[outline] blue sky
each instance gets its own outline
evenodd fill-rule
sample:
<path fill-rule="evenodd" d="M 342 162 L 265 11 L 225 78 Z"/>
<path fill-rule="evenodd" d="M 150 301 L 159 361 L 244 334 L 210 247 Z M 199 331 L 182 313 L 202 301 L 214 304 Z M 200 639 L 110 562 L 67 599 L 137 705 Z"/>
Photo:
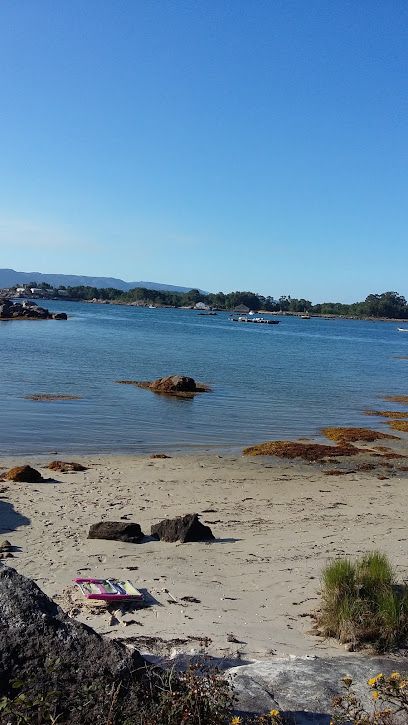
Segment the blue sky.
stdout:
<path fill-rule="evenodd" d="M 196 287 L 213 291 L 250 290 L 264 294 L 302 296 L 315 302 L 327 300 L 354 301 L 370 293 L 394 290 L 408 296 L 408 216 L 407 91 L 408 4 L 402 0 L 65 0 L 1 0 L 0 13 L 0 266 L 26 271 L 116 276 L 129 281 L 142 279 Z"/>

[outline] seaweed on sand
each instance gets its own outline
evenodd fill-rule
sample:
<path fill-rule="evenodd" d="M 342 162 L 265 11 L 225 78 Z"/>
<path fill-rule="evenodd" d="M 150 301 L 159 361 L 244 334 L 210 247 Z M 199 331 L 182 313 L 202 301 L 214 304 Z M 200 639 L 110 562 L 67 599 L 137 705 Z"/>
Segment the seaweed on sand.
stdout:
<path fill-rule="evenodd" d="M 335 444 L 346 445 L 359 441 L 372 442 L 378 439 L 396 439 L 397 437 L 392 435 L 364 428 L 340 427 L 331 427 L 322 429 L 321 433 L 329 439 L 337 443 Z"/>
<path fill-rule="evenodd" d="M 313 443 L 308 444 L 290 441 L 271 441 L 248 447 L 243 450 L 243 455 L 255 456 L 256 455 L 273 455 L 278 457 L 292 459 L 297 458 L 301 458 L 308 461 L 320 461 L 324 457 L 352 456 L 358 453 L 358 449 L 350 445 L 338 446 L 334 447 L 329 445 Z"/>

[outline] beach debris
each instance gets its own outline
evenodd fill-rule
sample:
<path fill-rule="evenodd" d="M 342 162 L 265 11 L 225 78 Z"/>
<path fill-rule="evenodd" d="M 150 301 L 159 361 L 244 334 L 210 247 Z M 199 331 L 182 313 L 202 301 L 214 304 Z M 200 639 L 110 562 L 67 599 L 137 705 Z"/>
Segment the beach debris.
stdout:
<path fill-rule="evenodd" d="M 148 389 L 159 394 L 172 395 L 182 397 L 193 397 L 195 394 L 209 391 L 210 387 L 202 383 L 198 383 L 192 377 L 178 375 L 166 376 L 168 377 L 159 378 L 153 381 L 136 381 L 116 380 L 115 383 L 126 384 L 131 384 L 144 389 Z"/>
<path fill-rule="evenodd" d="M 36 483 L 44 481 L 44 480 L 40 472 L 28 465 L 24 465 L 22 466 L 14 467 L 5 474 L 6 479 L 11 480 L 17 482 L 21 482 Z"/>
<path fill-rule="evenodd" d="M 355 455 L 360 451 L 352 445 L 338 446 L 334 447 L 329 445 L 313 443 L 308 444 L 290 441 L 270 441 L 243 449 L 243 455 L 255 456 L 258 455 L 273 455 L 278 457 L 292 459 L 297 458 L 301 458 L 310 462 L 319 461 L 324 457 L 351 456 Z"/>
<path fill-rule="evenodd" d="M 348 470 L 331 469 L 323 471 L 322 470 L 323 475 L 330 476 L 334 476 L 347 475 L 351 473 L 354 473 L 356 471 Z"/>
<path fill-rule="evenodd" d="M 103 521 L 91 525 L 88 534 L 88 539 L 101 539 L 121 541 L 127 543 L 139 543 L 143 540 L 144 535 L 139 524 L 132 522 L 125 522 Z"/>
<path fill-rule="evenodd" d="M 181 597 L 181 601 L 192 603 L 201 603 L 201 600 L 193 596 L 189 595 Z"/>
<path fill-rule="evenodd" d="M 100 720 L 100 715 L 105 706 L 109 709 L 114 691 L 121 715 L 128 722 L 138 707 L 146 665 L 138 650 L 130 650 L 118 640 L 113 642 L 103 638 L 89 627 L 71 618 L 31 580 L 19 574 L 12 568 L 6 567 L 0 570 L 0 647 L 2 655 L 1 662 L 0 697 L 10 695 L 10 681 L 18 678 L 24 685 L 26 692 L 31 682 L 35 683 L 31 691 L 36 698 L 41 691 L 55 696 L 55 701 L 63 722 L 68 722 L 72 725 L 93 725 Z M 84 703 L 84 692 L 89 690 L 98 694 L 96 698 L 87 698 L 86 707 L 73 708 L 71 703 Z"/>
<path fill-rule="evenodd" d="M 148 457 L 151 459 L 166 459 L 171 458 L 171 456 L 164 454 L 152 454 Z"/>
<path fill-rule="evenodd" d="M 54 471 L 65 472 L 79 471 L 83 471 L 87 470 L 87 467 L 79 463 L 75 462 L 66 462 L 57 460 L 53 460 L 47 467 L 49 469 Z"/>
<path fill-rule="evenodd" d="M 196 512 L 172 519 L 166 519 L 151 526 L 151 535 L 163 541 L 170 542 L 180 541 L 181 543 L 185 543 L 195 541 L 206 541 L 215 539 L 210 527 L 203 525 L 199 520 L 199 516 Z"/>
<path fill-rule="evenodd" d="M 28 395 L 24 396 L 23 395 L 24 399 L 36 401 L 48 401 L 48 402 L 52 401 L 61 400 L 68 401 L 72 400 L 83 399 L 83 396 L 74 395 L 66 394 L 34 394 L 32 395 Z"/>
<path fill-rule="evenodd" d="M 231 643 L 235 643 L 239 644 L 243 643 L 232 633 L 228 633 L 227 636 L 227 641 Z"/>
<path fill-rule="evenodd" d="M 356 428 L 350 427 L 329 427 L 321 430 L 321 433 L 330 440 L 334 441 L 336 444 L 345 445 L 359 441 L 372 442 L 378 439 L 396 439 L 397 437 L 389 434 L 360 427 Z"/>
<path fill-rule="evenodd" d="M 167 588 L 163 588 L 162 591 L 163 592 L 167 594 L 171 599 L 173 603 L 178 603 L 178 600 L 171 594 Z"/>

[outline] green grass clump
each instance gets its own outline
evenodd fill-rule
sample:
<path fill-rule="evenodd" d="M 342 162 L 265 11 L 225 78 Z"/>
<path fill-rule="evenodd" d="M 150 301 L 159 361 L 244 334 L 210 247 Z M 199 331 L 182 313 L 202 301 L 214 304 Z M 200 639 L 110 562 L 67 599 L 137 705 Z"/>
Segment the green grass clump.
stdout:
<path fill-rule="evenodd" d="M 356 647 L 369 643 L 378 651 L 382 652 L 391 650 L 407 642 L 408 636 L 408 587 L 397 584 L 395 571 L 384 554 L 374 551 L 366 554 L 360 559 L 354 562 L 348 559 L 339 559 L 329 564 L 322 572 L 322 605 L 317 617 L 317 625 L 325 636 L 335 637 L 344 643 L 350 642 Z"/>

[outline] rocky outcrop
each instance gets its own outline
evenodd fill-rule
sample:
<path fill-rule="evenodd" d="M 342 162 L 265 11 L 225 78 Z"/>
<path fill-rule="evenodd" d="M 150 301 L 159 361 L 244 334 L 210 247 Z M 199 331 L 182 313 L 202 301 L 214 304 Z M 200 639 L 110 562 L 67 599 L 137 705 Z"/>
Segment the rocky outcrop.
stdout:
<path fill-rule="evenodd" d="M 353 688 L 368 712 L 372 712 L 373 703 L 372 690 L 367 685 L 367 680 L 382 672 L 386 677 L 396 670 L 403 672 L 408 669 L 408 658 L 399 659 L 355 655 L 332 658 L 299 657 L 271 662 L 261 661 L 228 670 L 238 698 L 235 708 L 240 714 L 259 713 L 278 710 L 284 715 L 288 715 L 298 725 L 328 725 L 331 720 L 330 714 L 333 712 L 332 699 L 343 692 L 342 678 L 349 675 L 353 680 Z"/>
<path fill-rule="evenodd" d="M 40 472 L 28 465 L 21 466 L 15 467 L 8 471 L 5 475 L 6 479 L 11 480 L 17 482 L 22 482 L 35 483 L 40 482 L 44 480 Z"/>
<path fill-rule="evenodd" d="M 0 301 L 0 319 L 6 320 L 23 318 L 24 319 L 47 319 L 66 320 L 67 316 L 66 313 L 50 313 L 48 309 L 42 308 L 32 301 L 26 300 L 22 303 L 18 302 L 13 303 L 9 298 L 2 298 Z"/>
<path fill-rule="evenodd" d="M 132 652 L 118 641 L 104 639 L 90 628 L 68 617 L 57 604 L 47 597 L 32 580 L 22 576 L 9 567 L 0 570 L 0 696 L 16 697 L 19 693 L 24 694 L 26 702 L 34 703 L 41 693 L 48 693 L 52 718 L 73 725 L 86 725 L 109 721 L 115 723 L 115 711 L 119 711 L 124 720 L 137 708 L 144 681 L 146 663 L 136 649 Z M 19 689 L 13 689 L 11 682 L 14 678 L 23 683 Z M 29 714 L 33 716 L 30 722 L 35 722 L 35 705 Z M 113 702 L 112 718 L 108 711 Z M 11 717 L 6 722 L 16 722 Z"/>
<path fill-rule="evenodd" d="M 139 524 L 130 522 L 122 522 L 105 521 L 90 525 L 88 539 L 103 539 L 121 541 L 127 543 L 139 543 L 143 540 L 144 535 Z"/>
<path fill-rule="evenodd" d="M 193 378 L 186 376 L 174 375 L 157 379 L 153 381 L 140 381 L 116 380 L 115 383 L 134 385 L 142 388 L 151 390 L 156 393 L 159 394 L 183 397 L 192 397 L 196 394 L 206 392 L 210 390 L 209 386 L 196 382 Z"/>
<path fill-rule="evenodd" d="M 166 519 L 156 524 L 153 524 L 151 528 L 151 535 L 163 541 L 170 542 L 174 542 L 179 541 L 183 543 L 197 541 L 206 541 L 215 539 L 210 527 L 204 525 L 199 521 L 198 514 L 194 513 L 172 519 Z"/>

